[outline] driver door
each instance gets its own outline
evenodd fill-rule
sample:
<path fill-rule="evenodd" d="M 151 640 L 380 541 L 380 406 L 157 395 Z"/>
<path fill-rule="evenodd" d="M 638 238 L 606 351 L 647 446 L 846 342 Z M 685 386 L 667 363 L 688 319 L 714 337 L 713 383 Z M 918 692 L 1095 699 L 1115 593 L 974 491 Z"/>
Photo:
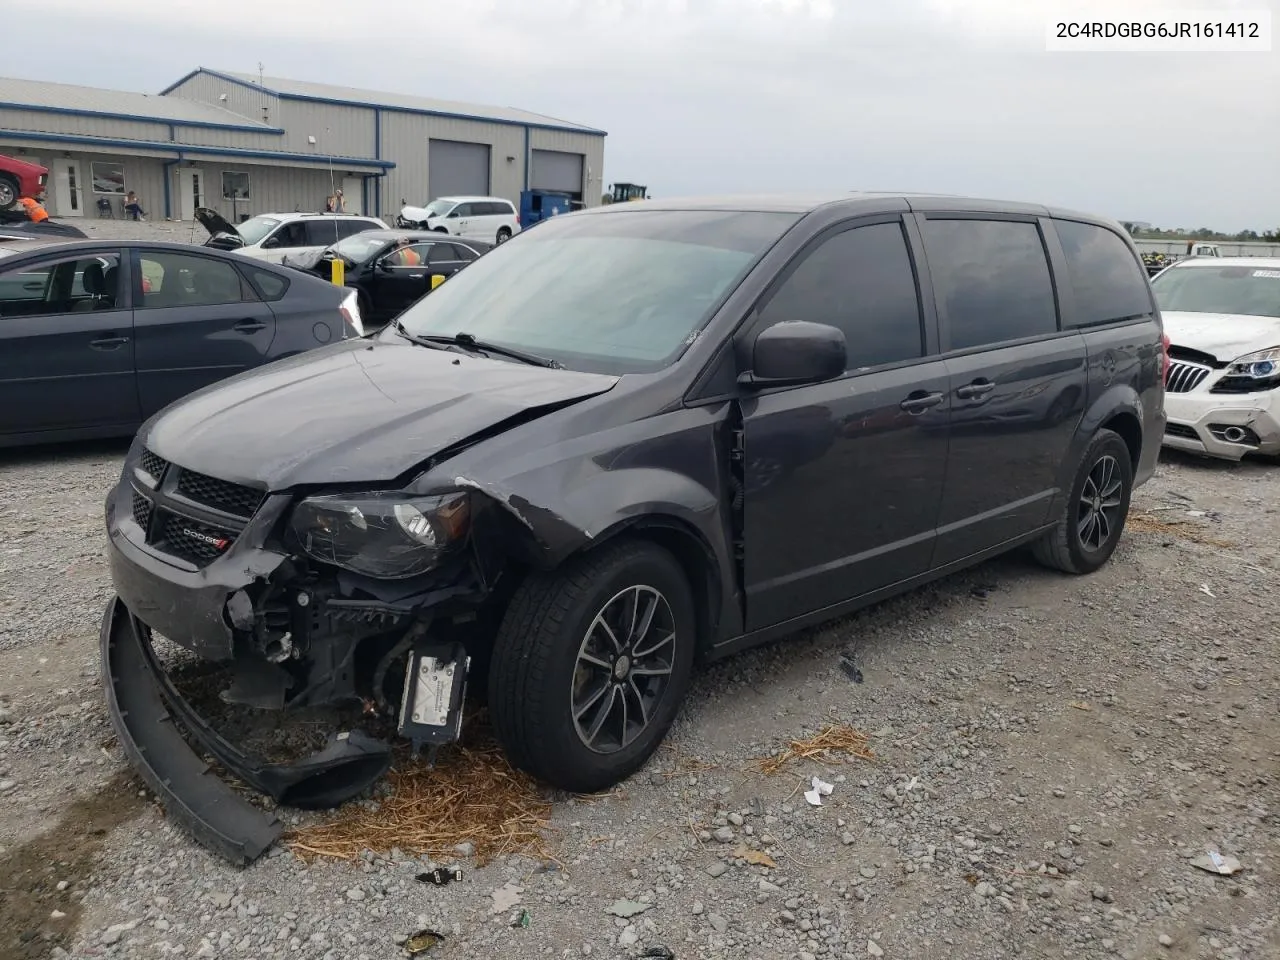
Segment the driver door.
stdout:
<path fill-rule="evenodd" d="M 474 231 L 475 203 L 464 202 L 457 205 L 448 215 L 446 219 L 450 224 L 450 234 L 465 238 L 471 237 Z"/>
<path fill-rule="evenodd" d="M 845 333 L 849 367 L 843 377 L 826 382 L 753 391 L 742 394 L 744 463 L 744 566 L 748 631 L 784 623 L 926 573 L 931 567 L 948 451 L 948 374 L 937 354 L 934 312 L 918 289 L 913 252 L 899 217 L 847 222 L 822 234 L 795 258 L 759 303 L 747 328 L 746 357 L 756 334 L 777 322 L 802 320 L 836 326 Z"/>

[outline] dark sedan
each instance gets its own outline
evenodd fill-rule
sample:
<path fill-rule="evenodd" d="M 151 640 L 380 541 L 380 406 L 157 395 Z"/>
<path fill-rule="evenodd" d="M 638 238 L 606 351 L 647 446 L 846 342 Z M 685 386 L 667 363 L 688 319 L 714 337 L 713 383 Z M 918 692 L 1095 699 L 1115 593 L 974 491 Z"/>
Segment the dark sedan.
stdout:
<path fill-rule="evenodd" d="M 290 270 L 222 252 L 183 244 L 63 240 L 13 240 L 0 244 L 0 446 L 131 435 L 146 419 L 175 400 L 239 372 L 363 332 L 354 293 Z"/>
<path fill-rule="evenodd" d="M 313 273 L 326 280 L 331 278 L 335 259 L 344 262 L 345 285 L 357 291 L 361 313 L 371 325 L 384 325 L 430 291 L 439 281 L 432 278 L 451 276 L 490 249 L 493 245 L 480 241 L 446 236 L 430 231 L 389 229 L 363 231 L 331 245 L 318 254 L 286 258 L 285 265 Z"/>

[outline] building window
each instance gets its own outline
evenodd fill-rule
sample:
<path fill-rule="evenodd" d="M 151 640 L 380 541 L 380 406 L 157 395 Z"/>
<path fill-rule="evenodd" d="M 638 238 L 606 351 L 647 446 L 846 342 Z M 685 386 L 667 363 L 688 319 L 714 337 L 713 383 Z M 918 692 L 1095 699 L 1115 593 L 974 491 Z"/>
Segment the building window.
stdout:
<path fill-rule="evenodd" d="M 250 177 L 248 173 L 243 172 L 223 171 L 221 175 L 222 181 L 222 196 L 223 200 L 245 201 L 250 199 Z"/>
<path fill-rule="evenodd" d="M 91 162 L 92 189 L 95 194 L 122 195 L 126 193 L 124 164 L 120 162 Z"/>

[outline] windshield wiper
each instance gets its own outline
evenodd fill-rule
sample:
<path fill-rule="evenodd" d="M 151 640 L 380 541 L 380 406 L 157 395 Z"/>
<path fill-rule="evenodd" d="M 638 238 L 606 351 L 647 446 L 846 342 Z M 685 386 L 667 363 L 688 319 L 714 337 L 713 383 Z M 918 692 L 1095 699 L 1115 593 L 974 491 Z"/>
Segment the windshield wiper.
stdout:
<path fill-rule="evenodd" d="M 401 333 L 415 342 L 423 342 L 433 344 L 459 346 L 472 352 L 491 353 L 517 360 L 530 365 L 554 369 L 563 369 L 558 361 L 492 342 L 478 339 L 468 333 L 459 333 L 452 336 L 434 335 L 418 335 L 410 334 L 402 328 L 397 326 Z"/>

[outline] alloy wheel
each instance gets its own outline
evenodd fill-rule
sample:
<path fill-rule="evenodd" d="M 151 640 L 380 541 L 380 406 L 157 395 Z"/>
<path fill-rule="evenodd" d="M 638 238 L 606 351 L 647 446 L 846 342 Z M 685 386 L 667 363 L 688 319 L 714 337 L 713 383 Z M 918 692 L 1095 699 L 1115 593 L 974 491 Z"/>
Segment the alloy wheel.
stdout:
<path fill-rule="evenodd" d="M 635 585 L 618 592 L 602 606 L 586 631 L 577 656 L 570 695 L 574 728 L 583 745 L 594 752 L 608 755 L 629 747 L 648 727 L 667 688 L 674 668 L 677 639 L 674 616 L 665 595 L 651 586 Z"/>
<path fill-rule="evenodd" d="M 1118 463 L 1114 456 L 1104 455 L 1097 460 L 1087 476 L 1080 495 L 1077 528 L 1082 548 L 1089 552 L 1096 552 L 1104 548 L 1119 525 L 1123 496 L 1123 477 Z"/>
<path fill-rule="evenodd" d="M 12 205 L 17 199 L 16 194 L 14 189 L 8 181 L 0 179 L 0 209 L 5 209 Z"/>

